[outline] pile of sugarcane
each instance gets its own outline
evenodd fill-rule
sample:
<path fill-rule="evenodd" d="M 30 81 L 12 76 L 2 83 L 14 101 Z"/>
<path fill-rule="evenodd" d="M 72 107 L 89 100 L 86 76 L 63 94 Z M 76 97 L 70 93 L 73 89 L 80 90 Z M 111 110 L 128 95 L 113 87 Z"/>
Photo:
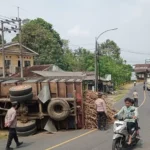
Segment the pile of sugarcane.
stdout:
<path fill-rule="evenodd" d="M 98 94 L 96 92 L 90 91 L 85 91 L 84 96 L 85 100 L 84 101 L 84 109 L 85 123 L 85 127 L 86 129 L 97 128 L 97 113 L 95 105 L 95 101 L 98 97 Z M 106 104 L 107 110 L 107 117 L 108 123 L 112 123 L 114 122 L 114 118 L 112 117 L 116 114 L 116 110 L 113 107 L 112 102 L 108 99 L 106 95 L 103 95 L 102 97 L 104 100 Z"/>

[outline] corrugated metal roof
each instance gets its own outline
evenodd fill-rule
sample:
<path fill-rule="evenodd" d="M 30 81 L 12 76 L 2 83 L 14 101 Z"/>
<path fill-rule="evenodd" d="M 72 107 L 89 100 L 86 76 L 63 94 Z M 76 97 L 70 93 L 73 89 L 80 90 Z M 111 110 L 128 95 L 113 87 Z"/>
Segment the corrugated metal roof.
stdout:
<path fill-rule="evenodd" d="M 1 83 L 4 84 L 15 83 L 19 81 L 20 80 L 8 80 Z"/>
<path fill-rule="evenodd" d="M 34 73 L 33 71 L 41 71 L 49 69 L 53 64 L 50 64 L 46 65 L 35 65 L 30 67 L 24 68 L 23 73 L 25 78 L 26 77 L 39 77 L 39 75 Z M 19 73 L 12 75 L 12 77 L 20 77 L 20 71 Z"/>
<path fill-rule="evenodd" d="M 40 81 L 42 79 L 31 79 L 24 81 L 24 83 L 34 83 Z"/>
<path fill-rule="evenodd" d="M 81 72 L 59 72 L 45 71 L 32 71 L 32 72 L 42 76 L 45 77 L 84 77 L 87 75 L 85 73 Z"/>
<path fill-rule="evenodd" d="M 94 75 L 92 76 L 86 76 L 85 80 L 84 78 L 85 81 L 89 80 L 93 80 L 94 81 L 95 80 L 95 76 Z M 100 77 L 100 80 L 103 81 L 108 81 L 104 78 Z"/>

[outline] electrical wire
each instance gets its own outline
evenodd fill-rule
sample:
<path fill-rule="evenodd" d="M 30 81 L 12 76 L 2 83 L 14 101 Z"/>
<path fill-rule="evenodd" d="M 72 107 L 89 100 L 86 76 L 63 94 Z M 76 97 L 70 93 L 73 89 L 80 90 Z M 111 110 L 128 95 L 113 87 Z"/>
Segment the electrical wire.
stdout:
<path fill-rule="evenodd" d="M 0 17 L 4 19 L 4 20 L 9 19 L 13 19 L 17 17 L 12 17 L 12 18 L 1 15 L 0 16 Z"/>
<path fill-rule="evenodd" d="M 121 48 L 120 50 L 124 52 L 132 53 L 136 54 L 145 55 L 150 55 L 150 53 L 144 53 L 138 52 L 127 50 L 125 50 Z"/>
<path fill-rule="evenodd" d="M 122 48 L 119 50 L 123 52 L 131 53 L 139 55 L 150 55 L 150 53 L 145 53 L 137 52 L 129 50 L 124 50 L 126 49 Z M 69 44 L 70 46 L 81 47 L 83 47 L 78 45 L 73 44 Z M 88 48 L 90 49 L 86 49 L 89 50 L 95 50 L 95 48 Z"/>

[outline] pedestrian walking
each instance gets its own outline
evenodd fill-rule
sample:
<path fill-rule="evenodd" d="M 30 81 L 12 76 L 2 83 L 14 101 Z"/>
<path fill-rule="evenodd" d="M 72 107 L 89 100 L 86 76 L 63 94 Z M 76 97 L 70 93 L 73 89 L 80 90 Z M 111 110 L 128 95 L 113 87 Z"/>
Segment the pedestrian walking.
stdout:
<path fill-rule="evenodd" d="M 143 88 L 144 92 L 145 91 L 145 87 L 146 88 L 144 83 Z"/>
<path fill-rule="evenodd" d="M 136 86 L 136 81 L 134 81 L 134 86 Z"/>
<path fill-rule="evenodd" d="M 98 98 L 95 102 L 97 113 L 98 125 L 98 129 L 101 130 L 106 130 L 106 125 L 107 117 L 107 113 L 105 101 L 102 99 L 102 93 L 98 93 Z"/>
<path fill-rule="evenodd" d="M 19 142 L 18 137 L 16 132 L 17 118 L 16 111 L 18 107 L 18 103 L 16 102 L 12 102 L 12 107 L 8 110 L 6 115 L 5 118 L 5 127 L 8 127 L 9 129 L 8 142 L 7 140 L 6 150 L 12 150 L 14 149 L 10 147 L 11 144 L 13 139 L 14 139 L 17 147 L 18 147 L 23 144 L 23 142 Z"/>
<path fill-rule="evenodd" d="M 135 105 L 133 106 L 138 107 L 138 94 L 136 90 L 133 92 L 134 104 Z"/>

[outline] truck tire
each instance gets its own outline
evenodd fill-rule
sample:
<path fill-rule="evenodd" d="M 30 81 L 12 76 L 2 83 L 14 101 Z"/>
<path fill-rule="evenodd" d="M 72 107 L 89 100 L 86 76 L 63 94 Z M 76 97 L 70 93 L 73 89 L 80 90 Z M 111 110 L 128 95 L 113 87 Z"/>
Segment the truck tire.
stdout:
<path fill-rule="evenodd" d="M 34 135 L 37 131 L 37 127 L 36 127 L 31 130 L 24 132 L 17 132 L 17 135 L 22 136 L 27 136 Z"/>
<path fill-rule="evenodd" d="M 49 115 L 52 119 L 56 121 L 60 121 L 65 119 L 69 116 L 70 112 L 70 107 L 67 101 L 60 99 L 56 99 L 51 101 L 50 102 L 47 109 Z"/>
<path fill-rule="evenodd" d="M 17 132 L 24 132 L 29 131 L 35 128 L 36 126 L 36 120 L 32 120 L 30 121 L 26 122 L 28 123 L 22 123 L 21 121 L 17 121 L 17 127 L 16 128 Z"/>
<path fill-rule="evenodd" d="M 16 101 L 20 103 L 23 102 L 27 101 L 32 100 L 33 96 L 33 93 L 29 93 L 29 94 L 21 96 L 11 96 L 10 94 L 10 100 L 12 101 Z"/>
<path fill-rule="evenodd" d="M 10 95 L 13 96 L 19 96 L 26 95 L 32 92 L 32 87 L 29 85 L 18 85 L 20 86 L 15 86 L 10 88 L 9 91 Z"/>

